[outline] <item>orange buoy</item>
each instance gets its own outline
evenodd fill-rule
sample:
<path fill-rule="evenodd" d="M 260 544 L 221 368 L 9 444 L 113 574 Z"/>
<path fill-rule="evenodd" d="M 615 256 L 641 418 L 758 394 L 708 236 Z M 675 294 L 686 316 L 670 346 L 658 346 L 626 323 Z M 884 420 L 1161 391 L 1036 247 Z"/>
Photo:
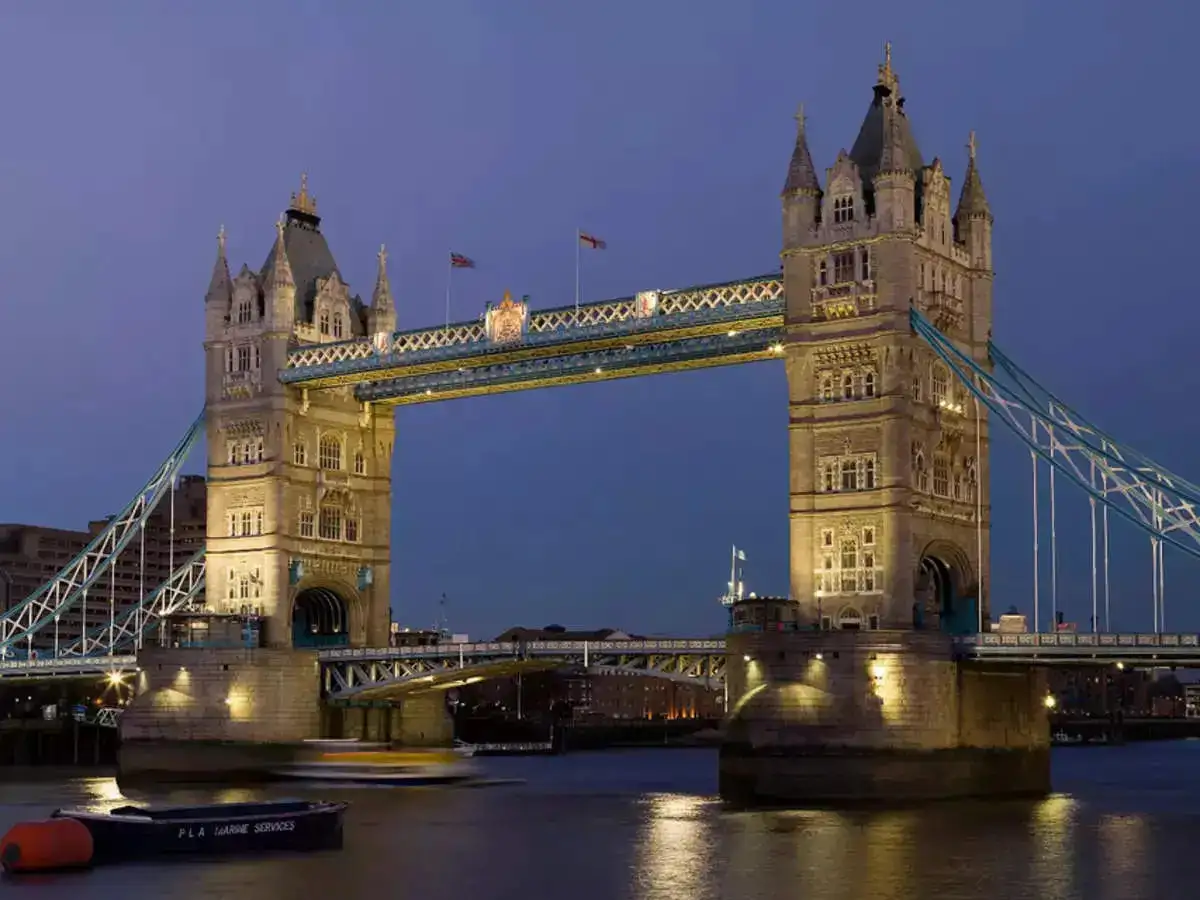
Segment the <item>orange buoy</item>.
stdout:
<path fill-rule="evenodd" d="M 91 833 L 80 821 L 68 818 L 55 818 L 42 821 L 25 822 L 14 825 L 0 840 L 0 863 L 8 873 L 26 873 L 85 867 L 91 864 L 94 850 Z"/>

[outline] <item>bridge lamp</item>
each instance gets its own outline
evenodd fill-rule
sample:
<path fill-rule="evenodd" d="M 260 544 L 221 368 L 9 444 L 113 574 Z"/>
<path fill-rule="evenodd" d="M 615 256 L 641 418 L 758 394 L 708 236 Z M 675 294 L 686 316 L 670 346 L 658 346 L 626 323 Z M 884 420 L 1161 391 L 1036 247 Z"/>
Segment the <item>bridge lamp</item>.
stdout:
<path fill-rule="evenodd" d="M 596 367 L 594 371 L 596 375 L 597 374 L 601 374 L 603 370 L 602 369 L 601 367 Z"/>
<path fill-rule="evenodd" d="M 1057 705 L 1057 699 L 1051 694 L 1047 694 L 1045 697 L 1043 702 L 1045 707 L 1049 710 L 1054 709 Z"/>
<path fill-rule="evenodd" d="M 775 343 L 770 348 L 771 352 L 778 353 L 782 353 L 784 349 L 784 345 L 781 343 Z"/>
<path fill-rule="evenodd" d="M 728 333 L 728 337 L 732 338 L 737 336 L 738 332 L 737 330 L 730 330 Z"/>
<path fill-rule="evenodd" d="M 823 655 L 820 651 L 815 654 L 815 658 L 818 662 L 819 661 L 823 660 Z"/>
<path fill-rule="evenodd" d="M 871 675 L 877 680 L 883 680 L 886 674 L 886 668 L 880 663 L 874 663 L 871 668 Z"/>
<path fill-rule="evenodd" d="M 116 671 L 112 671 L 107 674 L 107 681 L 109 685 L 114 687 L 123 685 L 123 678 L 122 674 Z"/>
<path fill-rule="evenodd" d="M 1119 670 L 1124 670 L 1125 666 L 1123 662 L 1119 661 L 1116 664 L 1116 668 Z"/>
<path fill-rule="evenodd" d="M 748 654 L 744 654 L 743 657 L 744 662 L 748 662 L 747 663 L 751 661 L 751 656 Z"/>

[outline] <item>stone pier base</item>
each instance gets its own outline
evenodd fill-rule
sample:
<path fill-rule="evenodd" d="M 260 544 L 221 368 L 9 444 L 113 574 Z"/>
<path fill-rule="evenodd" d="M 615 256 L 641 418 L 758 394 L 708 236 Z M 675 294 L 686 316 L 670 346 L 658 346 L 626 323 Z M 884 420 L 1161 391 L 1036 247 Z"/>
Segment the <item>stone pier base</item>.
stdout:
<path fill-rule="evenodd" d="M 120 727 L 119 775 L 123 782 L 155 781 L 235 783 L 268 779 L 272 770 L 312 755 L 304 741 L 324 737 L 342 737 L 409 746 L 450 746 L 454 730 L 443 692 L 428 692 L 404 698 L 395 705 L 360 708 L 323 709 L 317 653 L 284 649 L 182 649 L 148 648 L 139 654 L 135 699 L 122 716 Z"/>
<path fill-rule="evenodd" d="M 949 637 L 932 633 L 870 631 L 730 634 L 729 638 L 730 711 L 720 758 L 720 791 L 723 798 L 738 804 L 832 806 L 903 803 L 958 798 L 1041 796 L 1050 791 L 1049 728 L 1044 704 L 1045 680 L 1042 670 L 993 667 L 953 660 Z"/>

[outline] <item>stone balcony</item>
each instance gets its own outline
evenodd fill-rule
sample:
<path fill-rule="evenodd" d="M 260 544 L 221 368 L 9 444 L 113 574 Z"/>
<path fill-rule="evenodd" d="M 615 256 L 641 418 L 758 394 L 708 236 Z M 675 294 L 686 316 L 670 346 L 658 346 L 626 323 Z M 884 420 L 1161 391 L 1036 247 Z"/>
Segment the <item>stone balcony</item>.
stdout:
<path fill-rule="evenodd" d="M 812 316 L 815 321 L 825 321 L 849 318 L 874 312 L 876 308 L 876 288 L 874 280 L 858 282 L 845 282 L 817 287 L 812 290 Z"/>
<path fill-rule="evenodd" d="M 922 312 L 926 315 L 939 331 L 947 334 L 961 326 L 964 319 L 964 305 L 962 300 L 946 292 L 921 290 L 918 294 L 918 305 Z"/>

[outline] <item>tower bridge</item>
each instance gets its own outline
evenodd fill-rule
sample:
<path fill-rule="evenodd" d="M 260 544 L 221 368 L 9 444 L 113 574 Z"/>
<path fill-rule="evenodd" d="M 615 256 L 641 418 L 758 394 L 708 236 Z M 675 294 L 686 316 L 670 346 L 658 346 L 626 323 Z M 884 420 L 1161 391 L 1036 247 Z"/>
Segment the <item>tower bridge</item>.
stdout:
<path fill-rule="evenodd" d="M 205 299 L 205 406 L 201 416 L 130 504 L 59 575 L 0 615 L 0 677 L 109 668 L 138 675 L 140 696 L 122 722 L 126 740 L 290 742 L 320 730 L 317 697 L 405 694 L 517 665 L 596 665 L 660 677 L 725 679 L 732 699 L 726 784 L 734 791 L 815 794 L 856 780 L 936 792 L 943 759 L 959 792 L 1002 780 L 1036 791 L 1049 775 L 1039 717 L 1040 666 L 1056 663 L 1197 663 L 1197 636 L 1164 634 L 1163 550 L 1200 557 L 1199 488 L 1105 433 L 1041 385 L 993 342 L 992 219 L 973 133 L 957 200 L 944 162 L 921 152 L 888 50 L 857 137 L 822 173 L 814 163 L 802 114 L 782 192 L 782 272 L 540 311 L 507 295 L 476 321 L 400 331 L 383 249 L 369 303 L 343 280 L 305 180 L 293 195 L 261 267 L 231 270 L 223 230 Z M 396 406 L 705 367 L 774 360 L 788 383 L 790 582 L 797 628 L 672 647 L 502 646 L 389 649 L 391 474 Z M 1035 578 L 1033 635 L 1003 636 L 990 633 L 991 428 L 999 421 L 1029 448 L 1035 473 L 1048 471 L 1052 505 L 1056 473 L 1087 496 L 1092 512 L 1094 555 L 1103 534 L 1104 564 L 1092 566 L 1092 635 L 1046 634 Z M 102 588 L 115 560 L 129 548 L 201 439 L 208 457 L 206 546 L 127 608 L 66 641 L 57 633 L 61 615 Z M 1139 527 L 1150 541 L 1155 568 L 1152 635 L 1108 634 L 1108 513 Z M 181 612 L 224 632 L 236 647 L 161 646 Z M 859 760 L 840 769 L 812 761 L 837 745 Z M 432 723 L 432 705 L 410 715 Z"/>

